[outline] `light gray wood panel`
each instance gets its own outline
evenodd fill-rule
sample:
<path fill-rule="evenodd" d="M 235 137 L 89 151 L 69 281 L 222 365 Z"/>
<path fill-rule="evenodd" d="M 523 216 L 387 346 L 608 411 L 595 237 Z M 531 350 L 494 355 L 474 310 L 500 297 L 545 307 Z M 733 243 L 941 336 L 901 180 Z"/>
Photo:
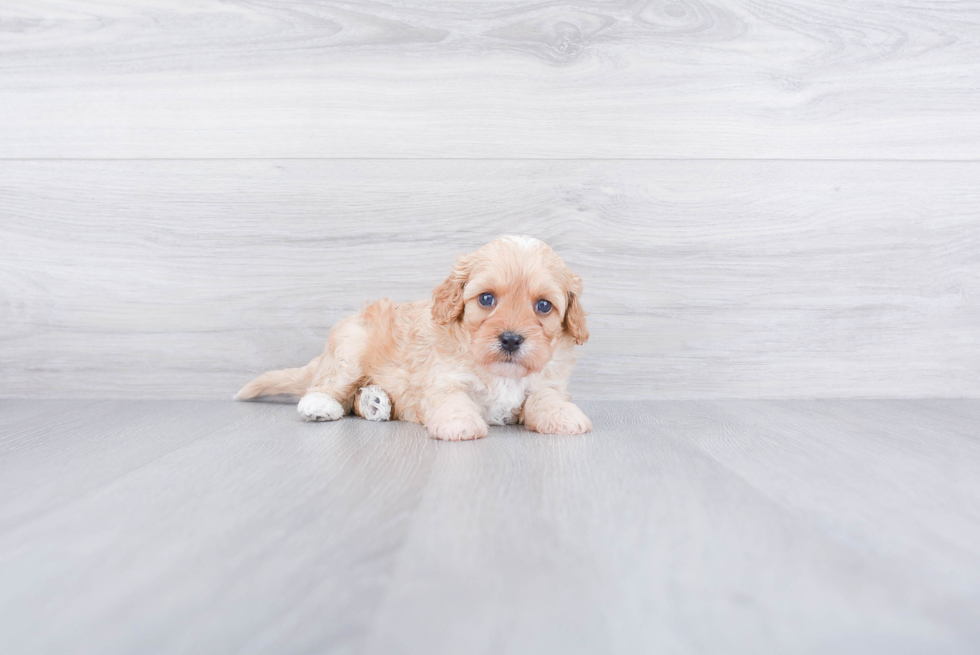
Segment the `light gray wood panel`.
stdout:
<path fill-rule="evenodd" d="M 52 408 L 42 403 L 24 403 L 21 399 L 5 398 L 0 398 L 0 427 L 5 427 L 26 420 L 48 416 L 54 413 L 73 411 L 85 407 L 91 401 L 79 400 L 71 402 L 60 402 L 57 408 Z"/>
<path fill-rule="evenodd" d="M 56 403 L 53 408 L 43 401 L 32 403 L 31 407 L 48 409 L 42 417 L 33 417 L 5 427 L 8 434 L 0 438 L 0 525 L 0 531 L 42 515 L 53 508 L 95 491 L 133 471 L 239 419 L 239 413 L 227 407 L 201 401 L 184 403 L 177 407 L 123 400 L 94 402 L 82 406 L 76 401 Z M 38 479 L 45 480 L 45 485 L 37 485 Z"/>
<path fill-rule="evenodd" d="M 955 417 L 961 419 L 980 425 L 980 405 L 973 403 L 962 402 L 955 400 L 935 400 L 923 406 L 923 410 L 931 410 L 933 416 L 942 417 Z M 962 434 L 980 442 L 980 432 L 969 430 Z"/>
<path fill-rule="evenodd" d="M 518 429 L 497 432 L 470 448 L 442 448 L 366 653 L 576 653 L 719 652 L 760 653 L 973 652 L 980 633 L 980 554 L 962 547 L 980 537 L 980 484 L 975 475 L 980 450 L 945 430 L 895 422 L 887 402 L 840 407 L 840 403 L 706 402 L 588 403 L 597 430 L 591 436 L 571 437 L 530 436 Z M 950 420 L 960 429 L 976 428 L 973 423 Z"/>
<path fill-rule="evenodd" d="M 980 401 L 687 401 L 582 403 L 596 427 L 588 436 L 549 436 L 495 426 L 487 439 L 465 444 L 428 441 L 419 426 L 348 419 L 333 424 L 303 424 L 288 404 L 168 401 L 95 404 L 86 415 L 73 401 L 16 401 L 21 412 L 49 411 L 51 416 L 0 428 L 0 443 L 28 445 L 19 451 L 0 450 L 0 480 L 15 467 L 33 471 L 18 496 L 54 497 L 74 488 L 86 490 L 0 529 L 0 631 L 5 652 L 139 653 L 649 653 L 973 653 L 980 638 L 980 477 L 980 445 L 974 437 Z M 75 433 L 61 419 L 67 410 L 80 412 Z M 19 501 L 3 490 L 0 513 Z M 78 470 L 65 477 L 69 460 Z"/>
<path fill-rule="evenodd" d="M 961 577 L 963 568 L 980 569 L 980 552 L 976 545 L 975 527 L 980 524 L 980 443 L 977 439 L 978 422 L 926 401 L 854 401 L 825 400 L 746 403 L 734 401 L 698 402 L 692 407 L 666 403 L 657 407 L 656 422 L 683 430 L 699 448 L 753 484 L 755 488 L 782 505 L 811 518 L 840 539 L 886 562 L 901 563 L 911 560 L 933 580 L 940 580 L 961 595 L 961 604 L 976 605 L 961 614 L 956 607 L 931 606 L 930 611 L 943 613 L 980 637 L 974 614 L 980 606 L 980 592 L 975 579 Z M 978 408 L 977 402 L 956 401 L 957 409 Z M 863 499 L 861 503 L 843 502 L 842 496 Z"/>
<path fill-rule="evenodd" d="M 107 157 L 463 157 L 823 158 L 976 159 L 980 154 L 980 67 L 980 12 L 974 2 L 793 0 L 780 2 L 749 0 L 494 2 L 221 2 L 217 0 L 141 3 L 51 0 L 0 5 L 0 156 L 20 158 Z"/>
<path fill-rule="evenodd" d="M 51 497 L 84 487 L 88 490 L 0 530 L 0 632 L 6 653 L 214 653 L 357 652 L 386 589 L 389 572 L 427 478 L 435 450 L 419 426 L 400 423 L 381 426 L 353 419 L 326 427 L 301 422 L 293 406 L 226 402 L 114 403 L 102 411 L 103 440 L 99 441 L 99 421 L 81 420 L 76 433 L 56 424 L 41 444 L 14 460 L 0 452 L 0 466 L 33 471 L 30 486 L 20 496 Z M 41 419 L 28 430 L 3 432 L 5 439 L 37 441 L 31 433 L 48 426 Z M 20 501 L 0 493 L 2 512 Z M 67 461 L 74 461 L 78 469 L 65 479 Z"/>
<path fill-rule="evenodd" d="M 465 162 L 182 161 L 178 162 L 7 162 L 0 165 L 0 372 L 0 396 L 43 394 L 68 397 L 226 397 L 257 371 L 303 364 L 320 351 L 331 324 L 370 298 L 423 299 L 448 272 L 455 256 L 504 233 L 531 233 L 549 242 L 584 279 L 592 338 L 583 351 L 572 389 L 581 396 L 603 398 L 750 397 L 975 397 L 980 395 L 980 355 L 976 346 L 980 291 L 980 163 L 766 162 Z"/>

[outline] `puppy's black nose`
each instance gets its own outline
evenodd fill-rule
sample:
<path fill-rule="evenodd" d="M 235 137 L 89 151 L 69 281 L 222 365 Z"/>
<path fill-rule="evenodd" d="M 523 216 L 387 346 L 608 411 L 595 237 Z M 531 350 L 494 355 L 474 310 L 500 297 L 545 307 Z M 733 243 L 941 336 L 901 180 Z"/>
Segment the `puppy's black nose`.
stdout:
<path fill-rule="evenodd" d="M 499 339 L 502 349 L 509 353 L 513 353 L 517 351 L 524 340 L 524 337 L 516 333 L 509 331 L 500 334 Z"/>

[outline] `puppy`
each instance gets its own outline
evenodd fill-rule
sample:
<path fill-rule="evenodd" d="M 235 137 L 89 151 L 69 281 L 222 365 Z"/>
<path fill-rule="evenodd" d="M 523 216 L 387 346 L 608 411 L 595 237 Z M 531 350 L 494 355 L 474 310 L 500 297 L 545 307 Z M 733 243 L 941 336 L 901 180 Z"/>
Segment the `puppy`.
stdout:
<path fill-rule="evenodd" d="M 489 426 L 520 423 L 537 432 L 575 434 L 591 431 L 591 422 L 571 400 L 566 388 L 575 361 L 574 346 L 584 344 L 589 336 L 580 300 L 582 282 L 549 246 L 529 236 L 504 236 L 459 259 L 450 276 L 434 290 L 432 300 L 398 303 L 381 299 L 333 326 L 324 352 L 304 367 L 265 373 L 242 388 L 235 397 L 241 400 L 276 394 L 303 395 L 297 408 L 306 421 L 337 420 L 353 410 L 365 418 L 392 418 L 424 424 L 431 438 L 447 440 L 469 440 L 487 436 Z"/>

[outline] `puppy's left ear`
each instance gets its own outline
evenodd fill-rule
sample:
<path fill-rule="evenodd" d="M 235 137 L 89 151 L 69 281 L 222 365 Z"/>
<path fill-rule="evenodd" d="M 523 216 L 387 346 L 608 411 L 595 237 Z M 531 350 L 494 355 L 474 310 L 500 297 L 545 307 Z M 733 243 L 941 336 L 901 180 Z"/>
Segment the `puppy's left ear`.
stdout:
<path fill-rule="evenodd" d="M 463 290 L 468 279 L 472 266 L 471 257 L 460 257 L 449 277 L 433 290 L 432 318 L 437 324 L 448 324 L 457 320 L 463 312 L 464 303 Z"/>
<path fill-rule="evenodd" d="M 573 337 L 577 345 L 584 345 L 587 341 L 589 337 L 586 321 L 586 315 L 579 299 L 582 292 L 582 280 L 577 276 L 573 276 L 567 295 L 568 299 L 567 307 L 564 319 L 564 327 L 569 334 Z"/>

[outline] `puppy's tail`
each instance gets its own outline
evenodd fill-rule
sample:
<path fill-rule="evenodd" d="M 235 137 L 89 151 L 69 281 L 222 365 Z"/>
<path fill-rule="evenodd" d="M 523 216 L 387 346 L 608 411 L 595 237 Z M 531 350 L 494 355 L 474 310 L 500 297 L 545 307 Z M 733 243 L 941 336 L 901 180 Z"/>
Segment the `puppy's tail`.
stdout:
<path fill-rule="evenodd" d="M 235 400 L 247 400 L 262 396 L 267 396 L 283 394 L 302 396 L 309 387 L 320 358 L 318 357 L 304 367 L 279 370 L 264 373 L 247 384 L 235 395 Z"/>

